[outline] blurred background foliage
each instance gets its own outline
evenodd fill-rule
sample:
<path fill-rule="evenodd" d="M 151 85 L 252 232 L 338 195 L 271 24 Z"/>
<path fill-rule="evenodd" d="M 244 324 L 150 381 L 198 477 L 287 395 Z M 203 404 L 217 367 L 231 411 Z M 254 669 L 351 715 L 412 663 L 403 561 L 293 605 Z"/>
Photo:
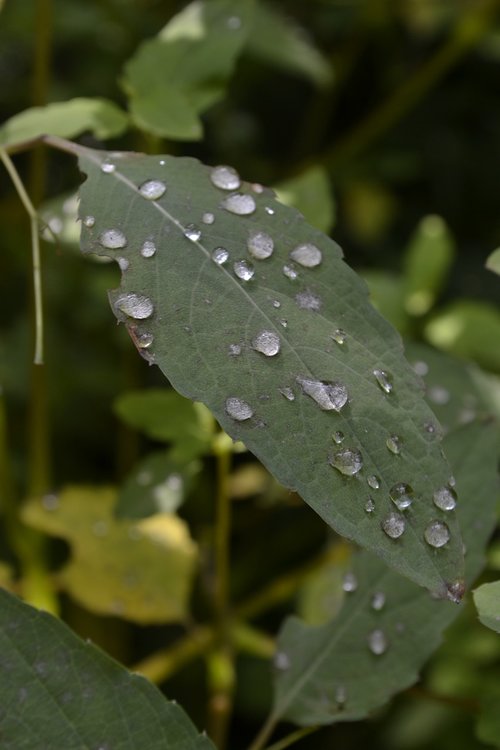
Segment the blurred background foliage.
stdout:
<path fill-rule="evenodd" d="M 309 221 L 330 234 L 343 246 L 347 261 L 366 278 L 375 306 L 403 333 L 409 357 L 427 384 L 427 397 L 446 430 L 500 412 L 500 319 L 497 278 L 484 264 L 499 242 L 498 167 L 500 160 L 500 3 L 493 0 L 292 0 L 261 4 L 252 33 L 241 21 L 247 3 L 233 1 L 235 38 L 224 48 L 214 38 L 206 48 L 200 43 L 199 18 L 191 6 L 169 31 L 160 31 L 187 3 L 162 0 L 39 0 L 33 3 L 5 1 L 0 16 L 0 118 L 2 122 L 31 106 L 83 97 L 104 97 L 130 114 L 122 119 L 125 132 L 104 142 L 86 132 L 79 140 L 94 147 L 192 155 L 210 164 L 232 163 L 246 179 L 274 186 L 283 201 L 297 206 Z M 123 328 L 114 328 L 105 290 L 118 285 L 118 268 L 79 257 L 74 192 L 80 178 L 70 158 L 40 149 L 16 156 L 16 163 L 46 223 L 43 264 L 46 335 L 45 368 L 32 368 L 32 313 L 29 224 L 4 171 L 1 175 L 0 461 L 3 523 L 0 581 L 31 600 L 57 609 L 77 632 L 90 637 L 128 665 L 139 664 L 181 703 L 200 726 L 205 723 L 205 690 L 218 666 L 194 657 L 207 652 L 203 629 L 192 654 L 171 650 L 169 668 L 140 661 L 173 643 L 196 621 L 205 621 L 211 608 L 216 460 L 224 440 L 209 413 L 168 391 L 159 372 L 138 357 Z M 293 607 L 310 622 L 321 622 L 339 610 L 347 551 L 316 558 L 333 539 L 320 520 L 237 445 L 229 485 L 233 506 L 231 589 L 236 602 L 267 586 L 270 604 L 258 610 L 258 627 L 271 633 Z M 303 747 L 351 749 L 367 741 L 374 750 L 468 750 L 500 744 L 489 724 L 475 733 L 477 682 L 498 679 L 499 637 L 479 624 L 470 606 L 448 633 L 445 643 L 426 670 L 422 683 L 395 700 L 369 722 L 334 726 L 301 741 Z M 269 704 L 271 639 L 242 630 L 231 747 L 241 748 L 262 720 Z M 177 583 L 162 598 L 159 560 L 162 544 L 173 557 Z M 45 592 L 38 564 L 42 558 L 58 599 Z M 141 524 L 142 545 L 130 559 L 129 543 Z M 495 577 L 499 555 L 494 545 L 487 581 Z M 21 523 L 14 505 L 26 497 Z M 88 575 L 91 563 L 106 574 Z"/>

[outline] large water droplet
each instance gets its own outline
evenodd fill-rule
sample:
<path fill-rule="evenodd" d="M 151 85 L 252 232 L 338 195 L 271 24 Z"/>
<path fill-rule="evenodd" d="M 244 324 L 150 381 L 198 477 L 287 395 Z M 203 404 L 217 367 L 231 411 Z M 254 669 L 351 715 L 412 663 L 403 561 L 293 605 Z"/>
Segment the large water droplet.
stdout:
<path fill-rule="evenodd" d="M 279 353 L 281 344 L 279 336 L 275 332 L 267 330 L 263 330 L 253 339 L 252 344 L 254 349 L 269 357 L 277 355 Z"/>
<path fill-rule="evenodd" d="M 344 592 L 350 593 L 355 591 L 358 587 L 358 582 L 357 578 L 354 573 L 349 572 L 344 575 L 342 583 L 342 588 Z"/>
<path fill-rule="evenodd" d="M 119 257 L 115 260 L 117 260 L 119 267 L 122 272 L 124 272 L 128 269 L 130 264 L 128 259 L 123 257 Z"/>
<path fill-rule="evenodd" d="M 287 653 L 282 651 L 277 651 L 274 656 L 273 660 L 273 664 L 276 670 L 281 671 L 286 671 L 290 668 L 291 664 L 290 659 Z"/>
<path fill-rule="evenodd" d="M 110 229 L 104 231 L 99 235 L 98 242 L 104 247 L 108 249 L 121 249 L 127 245 L 127 240 L 124 234 L 120 230 L 114 229 Z"/>
<path fill-rule="evenodd" d="M 205 212 L 202 216 L 202 222 L 205 224 L 210 225 L 214 223 L 215 219 L 215 217 L 213 213 L 209 212 Z"/>
<path fill-rule="evenodd" d="M 139 191 L 142 196 L 147 199 L 153 201 L 157 200 L 162 197 L 166 190 L 166 186 L 163 182 L 159 180 L 152 179 L 146 181 L 139 187 Z"/>
<path fill-rule="evenodd" d="M 336 444 L 340 444 L 344 441 L 345 437 L 344 433 L 340 431 L 336 431 L 333 436 L 333 439 Z"/>
<path fill-rule="evenodd" d="M 126 315 L 135 319 L 147 319 L 153 314 L 154 306 L 151 300 L 147 297 L 143 295 L 132 293 L 123 293 L 117 297 L 114 303 L 114 307 Z"/>
<path fill-rule="evenodd" d="M 427 543 L 432 547 L 439 548 L 445 545 L 450 540 L 450 532 L 448 527 L 445 523 L 438 520 L 434 520 L 425 528 L 424 536 Z"/>
<path fill-rule="evenodd" d="M 229 256 L 229 252 L 225 248 L 221 247 L 216 247 L 212 252 L 211 257 L 214 262 L 219 265 L 224 264 L 228 260 Z"/>
<path fill-rule="evenodd" d="M 379 489 L 380 487 L 380 482 L 379 478 L 375 475 L 371 475 L 367 477 L 367 482 L 369 486 L 373 489 Z"/>
<path fill-rule="evenodd" d="M 433 501 L 436 506 L 440 509 L 444 511 L 451 511 L 455 509 L 457 500 L 457 496 L 455 492 L 452 488 L 447 486 L 443 486 L 434 492 L 433 497 Z"/>
<path fill-rule="evenodd" d="M 402 447 L 402 442 L 400 437 L 396 435 L 392 435 L 387 438 L 386 443 L 387 448 L 395 455 L 400 455 Z"/>
<path fill-rule="evenodd" d="M 201 231 L 195 224 L 190 224 L 186 226 L 184 232 L 184 236 L 193 242 L 197 242 L 201 236 Z"/>
<path fill-rule="evenodd" d="M 253 415 L 253 409 L 247 402 L 235 397 L 226 398 L 225 407 L 226 413 L 232 418 L 238 421 L 244 421 L 250 419 Z"/>
<path fill-rule="evenodd" d="M 348 476 L 353 476 L 359 472 L 363 465 L 363 460 L 360 451 L 354 448 L 345 448 L 331 454 L 329 457 L 329 463 L 342 474 Z"/>
<path fill-rule="evenodd" d="M 389 374 L 385 371 L 380 369 L 374 369 L 373 374 L 377 382 L 380 387 L 385 393 L 389 393 L 393 390 L 393 386 L 392 381 Z"/>
<path fill-rule="evenodd" d="M 233 265 L 233 269 L 236 276 L 240 279 L 244 281 L 248 281 L 253 278 L 255 272 L 254 268 L 251 263 L 245 260 L 238 260 Z"/>
<path fill-rule="evenodd" d="M 380 629 L 376 629 L 371 632 L 368 637 L 368 645 L 371 652 L 375 655 L 379 656 L 385 653 L 388 647 L 388 642 L 384 632 Z"/>
<path fill-rule="evenodd" d="M 84 216 L 83 222 L 84 226 L 88 228 L 92 228 L 95 224 L 95 217 L 90 215 L 85 217 Z"/>
<path fill-rule="evenodd" d="M 411 506 L 413 499 L 413 490 L 411 486 L 405 483 L 399 482 L 392 486 L 389 492 L 390 498 L 399 510 L 404 510 Z"/>
<path fill-rule="evenodd" d="M 297 305 L 300 309 L 304 309 L 314 311 L 319 311 L 321 308 L 322 302 L 320 298 L 312 292 L 306 290 L 299 293 L 295 296 L 295 300 Z"/>
<path fill-rule="evenodd" d="M 384 593 L 380 591 L 374 593 L 371 599 L 371 607 L 376 611 L 382 610 L 384 606 L 386 601 L 386 597 Z"/>
<path fill-rule="evenodd" d="M 223 208 L 232 213 L 238 215 L 248 215 L 253 213 L 256 209 L 255 199 L 251 195 L 236 193 L 227 197 L 221 204 Z"/>
<path fill-rule="evenodd" d="M 348 400 L 348 393 L 345 385 L 339 382 L 331 382 L 315 380 L 298 376 L 296 380 L 301 387 L 303 392 L 314 400 L 322 410 L 330 410 L 339 411 L 344 407 Z"/>
<path fill-rule="evenodd" d="M 211 169 L 210 175 L 210 179 L 213 185 L 224 190 L 237 190 L 241 184 L 241 180 L 236 170 L 230 166 L 220 165 Z"/>
<path fill-rule="evenodd" d="M 316 246 L 311 243 L 303 243 L 294 248 L 290 253 L 290 258 L 304 267 L 311 268 L 318 266 L 322 260 L 322 253 Z"/>
<path fill-rule="evenodd" d="M 298 277 L 298 273 L 294 266 L 292 265 L 286 265 L 288 264 L 284 265 L 282 270 L 284 275 L 292 281 L 297 279 Z"/>
<path fill-rule="evenodd" d="M 149 258 L 154 256 L 156 252 L 156 247 L 155 243 L 151 240 L 145 240 L 142 246 L 141 245 L 140 253 L 143 258 Z"/>
<path fill-rule="evenodd" d="M 337 328 L 331 335 L 331 337 L 337 344 L 342 345 L 344 344 L 347 338 L 347 334 L 346 333 L 343 329 Z"/>
<path fill-rule="evenodd" d="M 106 174 L 110 174 L 114 172 L 116 170 L 116 166 L 115 165 L 110 159 L 105 159 L 101 164 L 101 171 Z"/>
<path fill-rule="evenodd" d="M 250 255 L 259 260 L 267 259 L 273 254 L 274 248 L 274 241 L 266 232 L 257 232 L 250 235 L 247 244 Z"/>
<path fill-rule="evenodd" d="M 393 539 L 397 539 L 404 533 L 406 524 L 403 516 L 399 513 L 395 512 L 391 512 L 383 519 L 381 526 L 386 535 Z"/>
<path fill-rule="evenodd" d="M 295 395 L 293 391 L 290 387 L 285 387 L 281 389 L 280 388 L 280 393 L 289 401 L 294 401 L 295 399 Z"/>

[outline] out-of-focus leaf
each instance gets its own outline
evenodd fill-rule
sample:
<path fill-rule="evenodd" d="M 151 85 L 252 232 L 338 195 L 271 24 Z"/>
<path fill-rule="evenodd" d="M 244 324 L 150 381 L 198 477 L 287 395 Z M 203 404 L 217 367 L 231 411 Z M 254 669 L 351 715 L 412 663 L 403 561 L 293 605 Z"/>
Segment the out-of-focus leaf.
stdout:
<path fill-rule="evenodd" d="M 305 31 L 297 23 L 278 8 L 264 2 L 259 2 L 256 6 L 253 26 L 247 42 L 247 50 L 252 54 L 275 66 L 307 78 L 319 86 L 325 86 L 332 82 L 333 71 L 329 62 L 319 51 L 308 37 Z"/>
<path fill-rule="evenodd" d="M 165 451 L 149 455 L 131 473 L 119 491 L 118 501 L 115 513 L 118 518 L 142 518 L 157 513 L 174 513 L 184 501 L 194 478 L 199 472 L 201 467 L 201 462 L 195 460 L 183 461 L 176 461 Z"/>
<path fill-rule="evenodd" d="M 339 613 L 344 601 L 344 582 L 346 571 L 349 572 L 350 556 L 344 554 L 342 559 L 331 559 L 318 569 L 311 573 L 299 590 L 298 593 L 296 610 L 299 617 L 308 625 L 321 625 L 331 620 Z M 338 545 L 343 549 L 348 545 Z"/>
<path fill-rule="evenodd" d="M 491 746 L 496 747 L 500 747 L 500 714 L 499 710 L 500 700 L 500 686 L 497 679 L 490 679 L 484 682 L 482 694 L 480 701 L 480 713 L 476 727 L 476 732 L 479 739 Z"/>
<path fill-rule="evenodd" d="M 361 275 L 367 284 L 370 291 L 370 297 L 373 304 L 380 313 L 402 334 L 407 332 L 409 325 L 409 319 L 404 306 L 404 288 L 401 276 L 387 271 L 373 270 L 361 270 Z"/>
<path fill-rule="evenodd" d="M 500 581 L 496 581 L 491 583 L 486 583 L 480 586 L 473 592 L 474 600 L 478 613 L 479 620 L 487 627 L 500 633 Z"/>
<path fill-rule="evenodd" d="M 500 247 L 491 253 L 486 262 L 486 268 L 492 271 L 498 275 L 500 275 Z"/>
<path fill-rule="evenodd" d="M 72 138 L 86 131 L 91 131 L 96 138 L 105 140 L 119 135 L 127 129 L 129 122 L 128 116 L 115 104 L 107 100 L 99 98 L 75 98 L 68 101 L 50 104 L 44 107 L 34 107 L 18 114 L 3 123 L 0 127 L 0 146 L 7 148 L 13 147 L 17 144 L 47 134 L 68 138 Z"/>
<path fill-rule="evenodd" d="M 208 406 L 227 433 L 246 444 L 283 485 L 295 489 L 334 529 L 376 552 L 398 570 L 445 597 L 462 573 L 462 545 L 456 519 L 450 518 L 451 539 L 437 558 L 424 539 L 424 531 L 434 518 L 433 493 L 446 482 L 451 472 L 442 454 L 438 430 L 420 392 L 420 383 L 403 356 L 399 336 L 369 304 L 365 285 L 343 260 L 340 249 L 327 237 L 307 224 L 296 210 L 281 205 L 268 190 L 244 183 L 238 193 L 220 186 L 239 185 L 239 176 L 224 169 L 211 170 L 192 159 L 109 154 L 81 148 L 81 168 L 89 177 L 81 188 L 82 250 L 123 258 L 128 265 L 120 287 L 109 295 L 117 318 L 126 323 L 136 342 L 146 341 L 145 357 L 159 365 L 177 391 Z M 406 532 L 395 540 L 381 528 L 395 509 L 388 492 L 401 481 L 412 485 L 417 503 L 406 524 Z M 375 514 L 365 512 L 370 477 L 378 476 L 383 492 Z M 102 162 L 115 167 L 103 173 Z"/>
<path fill-rule="evenodd" d="M 370 243 L 378 241 L 386 233 L 388 228 L 395 217 L 397 205 L 394 195 L 380 182 L 372 182 L 359 180 L 351 183 L 344 188 L 343 201 L 344 217 L 349 230 L 353 237 L 363 243 Z"/>
<path fill-rule="evenodd" d="M 143 43 L 125 67 L 123 86 L 129 98 L 131 115 L 136 125 L 158 136 L 183 140 L 197 140 L 202 137 L 203 129 L 199 115 L 223 96 L 237 59 L 244 45 L 252 23 L 254 0 L 239 0 L 236 6 L 233 0 L 195 0 L 174 16 L 156 37 Z"/>
<path fill-rule="evenodd" d="M 278 199 L 283 203 L 294 207 L 300 211 L 308 222 L 325 233 L 329 233 L 335 221 L 335 206 L 328 173 L 322 166 L 313 166 L 298 176 L 282 182 L 274 186 Z"/>
<path fill-rule="evenodd" d="M 26 523 L 48 534 L 66 539 L 71 546 L 72 558 L 56 576 L 61 586 L 77 601 L 91 611 L 99 614 L 114 615 L 143 624 L 183 620 L 186 616 L 191 584 L 197 560 L 197 551 L 184 522 L 172 514 L 162 513 L 137 522 L 115 519 L 112 514 L 116 501 L 116 490 L 109 488 L 67 487 L 56 500 L 50 495 L 50 502 L 36 499 L 29 502 L 22 512 Z"/>
<path fill-rule="evenodd" d="M 353 558 L 352 573 L 354 583 L 338 617 L 323 627 L 307 626 L 296 618 L 288 618 L 279 637 L 276 659 L 276 688 L 273 719 L 286 718 L 303 725 L 360 719 L 416 680 L 420 669 L 439 644 L 444 630 L 460 611 L 455 604 L 435 600 L 364 551 Z M 444 443 L 454 470 L 459 501 L 458 508 L 467 550 L 466 575 L 469 584 L 476 578 L 484 563 L 484 547 L 496 523 L 495 513 L 498 491 L 495 439 L 498 425 L 474 423 L 458 429 L 446 437 Z M 446 523 L 448 513 L 435 507 L 435 519 Z M 380 490 L 373 490 L 373 503 L 377 506 Z M 435 559 L 440 555 L 440 549 L 434 549 Z"/>
<path fill-rule="evenodd" d="M 47 241 L 61 243 L 72 246 L 78 247 L 80 232 L 80 228 L 77 222 L 78 214 L 78 199 L 76 194 L 72 190 L 71 193 L 66 193 L 43 203 L 40 207 L 38 211 L 40 217 L 45 226 L 43 229 L 43 238 Z"/>
<path fill-rule="evenodd" d="M 201 403 L 193 403 L 172 390 L 162 389 L 150 389 L 146 391 L 133 391 L 124 393 L 115 400 L 114 407 L 116 414 L 129 425 L 141 431 L 153 439 L 173 443 L 170 456 L 173 461 L 183 462 L 209 451 L 214 429 L 214 422 L 210 414 Z"/>
<path fill-rule="evenodd" d="M 455 249 L 453 240 L 444 220 L 440 217 L 435 215 L 429 215 L 419 223 L 406 251 L 404 269 L 405 307 L 409 314 L 416 316 L 424 315 L 431 309 L 443 286 L 454 258 Z"/>
<path fill-rule="evenodd" d="M 425 327 L 425 335 L 428 341 L 438 348 L 456 355 L 471 359 L 487 369 L 500 372 L 500 348 L 497 344 L 500 340 L 500 313 L 497 307 L 486 303 L 477 301 L 461 300 L 451 304 L 432 317 Z"/>
<path fill-rule="evenodd" d="M 176 704 L 168 702 L 156 687 L 138 675 L 132 674 L 89 642 L 85 643 L 75 635 L 60 621 L 23 603 L 15 597 L 0 589 L 0 663 L 3 677 L 0 687 L 0 733 L 2 750 L 32 750 L 46 748 L 73 750 L 82 748 L 128 750 L 215 750 L 209 738 L 199 734 L 183 710 Z"/>

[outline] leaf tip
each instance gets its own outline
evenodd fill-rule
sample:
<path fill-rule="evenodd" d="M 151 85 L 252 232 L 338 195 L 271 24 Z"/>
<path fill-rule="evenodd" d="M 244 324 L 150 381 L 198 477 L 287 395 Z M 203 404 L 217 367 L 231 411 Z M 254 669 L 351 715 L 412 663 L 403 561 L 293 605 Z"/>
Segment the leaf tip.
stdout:
<path fill-rule="evenodd" d="M 446 584 L 446 590 L 445 597 L 449 600 L 457 604 L 460 603 L 465 593 L 466 589 L 465 581 L 462 579 L 458 579 L 454 581 Z"/>

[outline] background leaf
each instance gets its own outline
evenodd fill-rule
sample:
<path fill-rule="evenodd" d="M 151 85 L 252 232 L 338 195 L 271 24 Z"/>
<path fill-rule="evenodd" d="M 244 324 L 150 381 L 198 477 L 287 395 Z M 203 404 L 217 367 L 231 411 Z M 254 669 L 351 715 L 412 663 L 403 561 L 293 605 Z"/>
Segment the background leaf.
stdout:
<path fill-rule="evenodd" d="M 62 623 L 49 614 L 31 608 L 0 588 L 0 661 L 4 678 L 0 688 L 0 732 L 3 750 L 32 750 L 36 748 L 64 748 L 70 750 L 84 748 L 119 748 L 123 750 L 210 750 L 214 747 L 208 738 L 200 735 L 179 705 L 168 702 L 154 686 L 142 677 L 130 673 L 91 644 L 83 642 Z"/>
<path fill-rule="evenodd" d="M 492 271 L 498 275 L 500 275 L 500 247 L 490 254 L 486 262 L 486 268 Z"/>
<path fill-rule="evenodd" d="M 404 359 L 399 336 L 369 305 L 364 284 L 343 261 L 340 249 L 326 236 L 309 226 L 296 211 L 278 203 L 269 192 L 245 184 L 240 194 L 217 187 L 222 173 L 227 188 L 227 170 L 213 172 L 193 159 L 115 155 L 84 150 L 80 167 L 89 177 L 81 189 L 82 250 L 118 257 L 124 270 L 121 288 L 112 292 L 111 301 L 118 319 L 126 322 L 136 341 L 146 341 L 145 357 L 159 365 L 179 393 L 207 404 L 227 433 L 246 444 L 283 485 L 293 488 L 338 532 L 371 549 L 410 578 L 444 596 L 461 576 L 462 545 L 454 513 L 449 519 L 450 539 L 439 554 L 425 541 L 424 532 L 436 517 L 432 494 L 447 483 L 451 471 L 442 455 L 437 423 L 421 396 L 419 380 Z M 395 509 L 389 493 L 400 483 L 411 485 L 416 501 L 407 517 L 405 534 L 396 539 L 383 532 Z M 375 513 L 365 512 L 372 482 L 378 486 Z M 264 237 L 266 256 L 271 242 L 272 255 L 263 260 L 261 242 Z M 239 186 L 239 178 L 229 171 L 229 185 Z M 333 387 L 335 401 L 323 397 Z"/>
<path fill-rule="evenodd" d="M 322 167 L 316 165 L 306 170 L 297 176 L 281 182 L 274 186 L 278 200 L 286 205 L 292 206 L 299 210 L 308 222 L 325 233 L 329 233 L 334 223 L 335 217 L 335 205 L 331 189 L 330 179 L 327 171 Z"/>
<path fill-rule="evenodd" d="M 473 594 L 475 603 L 480 621 L 487 627 L 500 633 L 500 581 L 496 581 L 491 583 L 486 583 L 477 588 Z"/>

